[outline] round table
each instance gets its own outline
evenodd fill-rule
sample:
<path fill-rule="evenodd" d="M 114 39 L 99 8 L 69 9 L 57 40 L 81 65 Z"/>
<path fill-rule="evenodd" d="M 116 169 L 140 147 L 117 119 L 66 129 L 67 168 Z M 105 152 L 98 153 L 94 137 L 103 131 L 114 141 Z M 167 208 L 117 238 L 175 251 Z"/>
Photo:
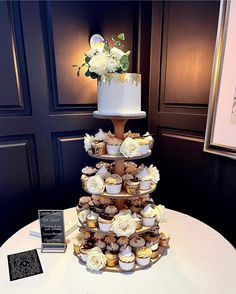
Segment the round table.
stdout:
<path fill-rule="evenodd" d="M 73 249 L 72 242 L 69 243 L 66 253 L 42 253 L 38 250 L 39 255 L 43 269 L 43 274 L 38 275 L 10 282 L 9 277 L 7 261 L 7 255 L 27 250 L 38 248 L 41 246 L 40 239 L 29 235 L 29 230 L 33 224 L 32 223 L 23 228 L 16 233 L 8 240 L 3 245 L 0 249 L 0 293 L 5 294 L 22 294 L 53 293 L 106 294 L 110 293 L 114 294 L 119 293 L 131 294 L 156 293 L 164 294 L 169 293 L 193 294 L 198 293 L 214 294 L 231 293 L 236 293 L 236 252 L 232 245 L 217 232 L 205 224 L 187 215 L 171 210 L 167 209 L 167 222 L 161 225 L 161 231 L 167 232 L 171 235 L 170 246 L 167 255 L 162 257 L 159 261 L 150 268 L 144 270 L 131 273 L 112 273 L 106 272 L 92 273 L 86 270 L 86 267 L 80 264 L 78 260 L 73 254 Z M 76 211 L 74 207 L 65 211 L 65 219 L 76 219 Z M 68 239 L 72 239 L 76 232 L 68 236 Z"/>

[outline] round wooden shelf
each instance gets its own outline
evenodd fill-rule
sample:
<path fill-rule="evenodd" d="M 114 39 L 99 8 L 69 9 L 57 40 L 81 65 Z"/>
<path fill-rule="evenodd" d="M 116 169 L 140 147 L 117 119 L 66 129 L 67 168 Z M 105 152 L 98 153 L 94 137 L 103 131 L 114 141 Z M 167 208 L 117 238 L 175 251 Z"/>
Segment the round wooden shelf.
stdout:
<path fill-rule="evenodd" d="M 88 155 L 95 158 L 103 160 L 124 160 L 128 161 L 142 159 L 150 156 L 152 152 L 150 148 L 148 152 L 148 153 L 144 155 L 134 157 L 130 158 L 123 156 L 122 154 L 118 155 L 113 155 L 105 154 L 103 155 L 93 154 L 91 150 L 89 152 L 88 150 Z"/>
<path fill-rule="evenodd" d="M 81 225 L 81 227 L 89 231 L 94 232 L 94 233 L 99 232 L 109 235 L 115 235 L 116 237 L 116 234 L 115 233 L 111 231 L 107 232 L 105 232 L 99 229 L 99 227 L 95 228 L 91 228 L 86 225 L 87 224 L 81 223 L 79 220 L 79 222 Z M 156 221 L 155 224 L 152 226 L 150 227 L 144 226 L 143 225 L 141 229 L 135 231 L 135 233 L 130 236 L 129 238 L 133 236 L 132 235 L 137 234 L 142 234 L 149 231 L 158 224 L 157 223 Z"/>
<path fill-rule="evenodd" d="M 136 263 L 133 269 L 129 271 L 122 270 L 118 265 L 114 267 L 107 267 L 109 266 L 104 267 L 101 271 L 109 272 L 120 273 L 129 273 L 148 268 L 155 264 L 155 263 L 164 255 L 160 253 L 157 258 L 151 259 L 148 265 L 142 266 L 141 266 Z M 79 259 L 80 264 L 85 266 L 85 263 L 81 261 L 79 257 L 80 255 L 76 253 L 73 254 Z M 164 250 L 162 250 L 163 252 L 167 249 L 164 248 Z"/>
<path fill-rule="evenodd" d="M 121 193 L 115 194 L 110 194 L 106 192 L 101 193 L 103 194 L 98 194 L 97 196 L 110 198 L 115 199 L 127 199 L 135 197 L 143 196 L 144 195 L 149 194 L 155 191 L 157 185 L 156 184 L 152 184 L 150 189 L 146 190 L 140 190 L 140 193 L 138 194 L 133 195 L 129 194 L 124 191 L 119 192 Z M 88 190 L 84 188 L 84 189 L 87 193 L 92 194 Z"/>
<path fill-rule="evenodd" d="M 125 119 L 123 120 L 136 119 L 141 119 L 146 118 L 146 113 L 145 111 L 141 111 L 138 113 L 133 113 L 135 114 L 129 113 L 120 115 L 116 115 L 112 114 L 111 115 L 107 114 L 102 114 L 97 111 L 95 111 L 93 112 L 93 116 L 94 118 L 105 119 L 112 119 L 110 120 L 116 119 L 120 120 Z"/>

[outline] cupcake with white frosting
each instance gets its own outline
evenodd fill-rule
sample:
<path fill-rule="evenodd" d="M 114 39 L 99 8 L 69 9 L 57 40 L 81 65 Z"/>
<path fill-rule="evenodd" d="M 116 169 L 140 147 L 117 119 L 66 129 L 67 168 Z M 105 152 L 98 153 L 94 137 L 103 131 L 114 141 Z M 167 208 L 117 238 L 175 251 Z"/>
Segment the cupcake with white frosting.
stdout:
<path fill-rule="evenodd" d="M 98 224 L 98 216 L 100 216 L 96 213 L 92 211 L 87 215 L 86 223 L 89 228 L 96 228 Z"/>
<path fill-rule="evenodd" d="M 118 256 L 119 258 L 119 265 L 121 269 L 125 271 L 129 271 L 133 269 L 135 264 L 135 255 L 132 253 L 131 248 L 132 247 L 128 246 L 122 250 L 119 254 Z"/>
<path fill-rule="evenodd" d="M 104 179 L 111 175 L 110 172 L 108 172 L 107 168 L 104 166 L 103 166 L 97 171 L 97 175 L 98 175 L 102 178 Z"/>
<path fill-rule="evenodd" d="M 105 179 L 105 184 L 107 193 L 112 194 L 116 194 L 120 193 L 122 185 L 122 179 L 118 174 L 114 174 L 110 176 Z"/>
<path fill-rule="evenodd" d="M 139 265 L 144 266 L 148 265 L 150 262 L 151 257 L 152 253 L 152 250 L 149 248 L 145 246 L 142 247 L 137 249 L 136 252 L 136 261 Z"/>
<path fill-rule="evenodd" d="M 141 211 L 141 215 L 143 216 L 143 225 L 149 227 L 153 226 L 155 223 L 156 219 L 156 215 L 155 208 L 154 210 L 151 206 L 151 204 L 146 205 Z"/>
<path fill-rule="evenodd" d="M 152 250 L 151 259 L 154 259 L 158 257 L 158 250 L 159 244 L 158 242 L 148 241 L 150 242 L 146 242 L 146 247 L 150 248 Z"/>
<path fill-rule="evenodd" d="M 139 179 L 140 183 L 140 189 L 142 190 L 146 190 L 150 189 L 152 181 L 152 179 L 148 172 L 148 168 L 146 166 L 142 165 L 139 167 L 139 171 L 137 175 L 135 176 Z"/>

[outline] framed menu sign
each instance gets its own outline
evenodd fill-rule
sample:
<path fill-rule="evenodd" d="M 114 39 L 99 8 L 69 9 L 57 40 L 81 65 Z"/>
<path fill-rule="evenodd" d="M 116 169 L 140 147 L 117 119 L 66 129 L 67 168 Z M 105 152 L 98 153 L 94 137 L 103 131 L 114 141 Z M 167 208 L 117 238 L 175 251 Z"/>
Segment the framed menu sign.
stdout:
<path fill-rule="evenodd" d="M 42 243 L 41 252 L 65 252 L 66 248 L 65 238 L 64 219 L 64 217 L 63 210 L 40 210 L 38 211 L 39 217 L 40 229 L 41 233 L 41 237 Z"/>

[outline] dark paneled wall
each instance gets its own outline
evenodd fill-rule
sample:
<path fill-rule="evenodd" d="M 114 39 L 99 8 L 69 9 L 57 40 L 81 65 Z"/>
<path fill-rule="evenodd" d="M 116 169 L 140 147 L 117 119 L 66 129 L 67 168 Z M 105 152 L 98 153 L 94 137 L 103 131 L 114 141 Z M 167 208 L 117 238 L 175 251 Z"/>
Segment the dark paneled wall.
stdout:
<path fill-rule="evenodd" d="M 160 168 L 161 178 L 159 194 L 161 202 L 165 203 L 170 208 L 187 213 L 201 220 L 216 229 L 235 245 L 236 241 L 236 236 L 232 228 L 234 213 L 236 206 L 236 186 L 233 184 L 236 172 L 236 161 L 204 153 L 203 148 L 211 74 L 219 10 L 219 1 L 172 1 L 170 2 L 153 2 L 152 19 L 152 33 L 150 86 L 149 125 L 151 130 L 157 134 L 156 160 Z"/>

